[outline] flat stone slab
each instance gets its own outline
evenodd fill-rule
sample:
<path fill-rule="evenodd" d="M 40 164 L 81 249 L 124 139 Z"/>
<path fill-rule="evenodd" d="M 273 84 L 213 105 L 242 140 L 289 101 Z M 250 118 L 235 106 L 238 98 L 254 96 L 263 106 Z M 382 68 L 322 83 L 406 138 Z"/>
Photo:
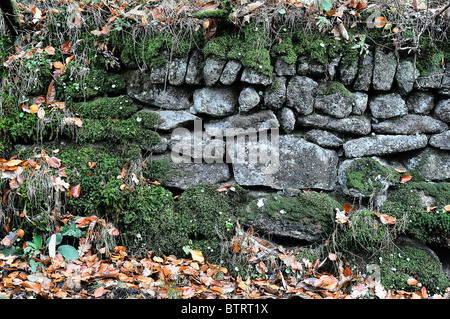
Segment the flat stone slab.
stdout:
<path fill-rule="evenodd" d="M 297 124 L 301 126 L 331 130 L 342 133 L 349 133 L 359 135 L 368 135 L 371 131 L 371 123 L 370 119 L 362 115 L 352 115 L 342 119 L 338 119 L 331 116 L 314 113 L 306 116 L 301 116 L 297 117 Z"/>
<path fill-rule="evenodd" d="M 369 156 L 374 156 L 385 155 L 402 152 L 419 149 L 426 147 L 428 140 L 427 136 L 423 134 L 418 134 L 416 135 L 377 135 L 368 137 L 364 137 L 348 141 L 343 146 L 346 157 L 351 158 Z"/>
<path fill-rule="evenodd" d="M 236 161 L 232 164 L 234 177 L 238 184 L 244 186 L 267 186 L 276 189 L 313 189 L 332 190 L 335 186 L 337 170 L 338 156 L 334 150 L 327 150 L 296 135 L 284 135 L 279 137 L 279 147 L 274 147 L 273 142 L 267 143 L 256 142 L 248 140 L 245 146 L 237 145 L 233 151 L 237 154 L 245 154 L 247 161 L 240 163 Z M 256 150 L 262 151 L 269 150 L 270 155 L 265 163 L 260 160 L 252 163 L 249 159 L 250 154 L 255 155 Z M 229 155 L 230 148 L 226 147 L 229 158 L 235 158 Z"/>
<path fill-rule="evenodd" d="M 391 119 L 386 120 L 372 125 L 373 131 L 377 133 L 388 134 L 406 134 L 410 135 L 418 133 L 427 133 L 429 134 L 442 132 L 448 129 L 448 125 L 440 120 L 435 119 L 430 116 L 425 116 L 413 114 L 407 114 L 407 115 Z"/>
<path fill-rule="evenodd" d="M 237 108 L 238 99 L 238 95 L 235 89 L 231 87 L 218 87 L 207 87 L 195 90 L 193 94 L 193 104 L 192 113 L 200 113 L 207 114 L 214 117 L 222 117 L 230 115 L 234 113 Z"/>

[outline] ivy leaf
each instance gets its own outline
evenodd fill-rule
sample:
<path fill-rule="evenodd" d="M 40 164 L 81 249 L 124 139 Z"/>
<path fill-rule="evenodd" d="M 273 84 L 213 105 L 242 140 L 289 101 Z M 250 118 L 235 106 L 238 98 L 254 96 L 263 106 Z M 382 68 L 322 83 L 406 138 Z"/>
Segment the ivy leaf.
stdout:
<path fill-rule="evenodd" d="M 58 247 L 57 252 L 61 254 L 65 259 L 67 261 L 75 260 L 79 258 L 79 256 L 78 252 L 73 246 L 67 245 L 62 245 Z"/>
<path fill-rule="evenodd" d="M 333 7 L 332 2 L 331 4 L 331 0 L 323 0 L 321 3 L 321 5 L 322 9 L 326 11 L 326 12 L 330 11 Z"/>

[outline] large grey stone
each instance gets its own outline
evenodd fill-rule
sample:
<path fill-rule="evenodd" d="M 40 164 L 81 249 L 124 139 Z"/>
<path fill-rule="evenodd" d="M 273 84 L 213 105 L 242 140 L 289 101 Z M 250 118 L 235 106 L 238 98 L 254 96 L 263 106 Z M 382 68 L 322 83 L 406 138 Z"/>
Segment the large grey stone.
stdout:
<path fill-rule="evenodd" d="M 397 66 L 397 60 L 394 52 L 385 53 L 381 50 L 376 49 L 375 52 L 374 62 L 373 77 L 373 88 L 376 90 L 382 90 L 386 91 L 391 89 L 396 72 Z"/>
<path fill-rule="evenodd" d="M 193 113 L 200 113 L 207 114 L 214 117 L 221 117 L 233 114 L 235 112 L 238 98 L 237 93 L 235 89 L 231 87 L 206 87 L 199 89 L 195 90 L 193 94 L 193 100 L 194 104 L 192 109 Z"/>
<path fill-rule="evenodd" d="M 169 64 L 167 63 L 164 65 L 160 66 L 151 68 L 149 78 L 150 78 L 150 82 L 154 84 L 163 84 L 166 82 L 169 71 Z"/>
<path fill-rule="evenodd" d="M 169 64 L 169 69 L 168 80 L 169 84 L 177 86 L 184 84 L 185 80 L 185 76 L 187 71 L 188 61 L 188 57 L 183 57 L 185 58 L 174 58 Z"/>
<path fill-rule="evenodd" d="M 336 148 L 340 147 L 343 143 L 343 140 L 336 136 L 336 135 L 324 130 L 315 129 L 308 131 L 305 135 L 305 139 L 318 145 L 325 148 Z"/>
<path fill-rule="evenodd" d="M 430 148 L 426 148 L 410 158 L 405 164 L 408 170 L 412 171 L 415 170 L 419 173 L 421 177 L 427 181 L 448 181 L 450 178 L 450 152 L 447 151 L 434 149 Z"/>
<path fill-rule="evenodd" d="M 349 116 L 345 118 L 339 119 L 326 115 L 322 115 L 316 113 L 305 116 L 301 116 L 297 117 L 297 124 L 301 126 L 308 127 L 325 129 L 338 132 L 345 133 L 349 133 L 359 135 L 368 135 L 371 131 L 371 121 L 367 117 L 360 115 L 353 116 Z"/>
<path fill-rule="evenodd" d="M 296 135 L 284 135 L 279 137 L 278 148 L 271 140 L 270 143 L 264 143 L 260 141 L 249 140 L 245 145 L 236 143 L 235 154 L 255 155 L 256 150 L 263 152 L 269 150 L 270 154 L 268 161 L 246 161 L 236 162 L 232 163 L 235 181 L 240 185 L 247 186 L 266 186 L 278 189 L 315 189 L 332 190 L 335 185 L 338 156 L 335 151 L 322 148 L 315 144 L 311 143 Z M 227 154 L 231 148 L 227 147 Z M 257 158 L 261 159 L 261 155 Z"/>
<path fill-rule="evenodd" d="M 168 85 L 156 84 L 152 83 L 147 75 L 137 70 L 130 73 L 127 84 L 127 93 L 130 97 L 149 105 L 171 110 L 180 110 L 189 108 L 192 105 L 189 99 L 192 93 L 188 89 L 180 87 Z"/>
<path fill-rule="evenodd" d="M 260 84 L 266 86 L 271 84 L 272 82 L 272 77 L 263 74 L 252 68 L 244 68 L 240 81 L 243 82 L 251 84 Z"/>
<path fill-rule="evenodd" d="M 202 65 L 203 63 L 203 53 L 199 50 L 194 50 L 191 54 L 187 67 L 186 75 L 185 76 L 185 80 L 186 84 L 193 85 L 199 85 L 202 83 L 203 77 Z"/>
<path fill-rule="evenodd" d="M 275 129 L 279 129 L 279 123 L 277 118 L 272 110 L 265 110 L 260 112 L 244 115 L 236 115 L 230 116 L 224 119 L 218 120 L 212 120 L 208 122 L 204 125 L 205 130 L 220 130 L 223 136 L 231 136 L 236 135 L 239 131 L 246 132 L 253 130 L 257 132 L 266 130 Z"/>
<path fill-rule="evenodd" d="M 287 86 L 286 101 L 286 105 L 294 109 L 301 115 L 305 115 L 309 114 L 313 112 L 315 96 L 317 91 L 318 83 L 312 79 L 304 76 L 297 75 L 292 77 L 289 81 Z"/>
<path fill-rule="evenodd" d="M 385 119 L 393 117 L 398 116 L 404 115 L 408 113 L 408 109 L 405 102 L 399 93 L 389 93 L 387 94 L 380 94 L 373 97 L 369 100 L 369 107 L 372 113 L 372 116 L 379 119 Z"/>
<path fill-rule="evenodd" d="M 373 53 L 372 51 L 368 51 L 366 55 L 363 59 L 362 64 L 360 68 L 356 79 L 353 87 L 355 90 L 362 91 L 368 91 L 372 82 L 373 68 L 373 62 L 374 58 Z"/>
<path fill-rule="evenodd" d="M 429 143 L 430 145 L 443 150 L 450 150 L 450 130 L 447 130 L 447 131 L 431 136 Z"/>
<path fill-rule="evenodd" d="M 261 99 L 259 93 L 252 87 L 246 87 L 240 92 L 238 100 L 239 104 L 239 108 L 240 112 L 248 112 L 259 104 Z"/>
<path fill-rule="evenodd" d="M 218 82 L 222 73 L 222 71 L 226 65 L 227 61 L 220 58 L 214 55 L 209 55 L 206 59 L 204 63 L 203 71 L 203 75 L 205 82 L 206 86 L 212 86 Z"/>
<path fill-rule="evenodd" d="M 294 112 L 289 108 L 285 107 L 283 107 L 278 113 L 278 117 L 281 129 L 286 133 L 289 133 L 293 131 L 295 127 L 296 120 Z"/>
<path fill-rule="evenodd" d="M 341 83 L 337 82 L 322 82 L 318 87 L 317 92 L 314 103 L 314 108 L 322 111 L 327 114 L 331 115 L 338 118 L 343 118 L 349 115 L 352 111 L 353 106 L 354 102 L 354 95 L 347 90 Z"/>
<path fill-rule="evenodd" d="M 443 121 L 449 123 L 450 121 L 450 99 L 445 99 L 438 102 L 434 110 L 434 116 Z"/>
<path fill-rule="evenodd" d="M 351 158 L 369 156 L 376 156 L 385 155 L 419 149 L 426 147 L 428 140 L 427 136 L 423 134 L 419 134 L 415 135 L 377 135 L 369 137 L 363 137 L 345 142 L 343 146 L 346 158 Z"/>
<path fill-rule="evenodd" d="M 434 105 L 434 96 L 432 93 L 428 92 L 417 91 L 417 92 L 412 93 L 408 98 L 406 102 L 407 107 L 409 111 L 418 114 L 428 114 L 433 109 Z"/>
<path fill-rule="evenodd" d="M 226 146 L 224 140 L 219 136 L 213 135 L 214 132 L 202 131 L 191 131 L 187 129 L 177 130 L 173 131 L 168 142 L 168 147 L 171 151 L 190 159 L 194 159 L 198 162 L 214 163 L 222 163 L 224 160 Z"/>
<path fill-rule="evenodd" d="M 282 107 L 286 101 L 287 88 L 286 87 L 286 77 L 276 77 L 273 83 L 265 89 L 264 94 L 264 102 L 265 106 L 274 109 L 278 109 Z"/>
<path fill-rule="evenodd" d="M 418 77 L 419 73 L 415 67 L 414 62 L 410 59 L 401 59 L 398 64 L 397 71 L 395 77 L 398 89 L 401 95 L 405 95 L 409 94 L 412 90 L 415 82 Z"/>
<path fill-rule="evenodd" d="M 225 66 L 219 79 L 222 84 L 226 85 L 230 85 L 234 83 L 238 78 L 239 73 L 242 67 L 242 66 L 241 62 L 234 60 L 229 60 Z"/>
<path fill-rule="evenodd" d="M 429 134 L 442 132 L 448 129 L 448 125 L 441 121 L 428 116 L 413 114 L 408 114 L 403 116 L 385 120 L 381 122 L 372 125 L 373 131 L 377 133 L 388 134 L 408 134 L 425 133 Z"/>

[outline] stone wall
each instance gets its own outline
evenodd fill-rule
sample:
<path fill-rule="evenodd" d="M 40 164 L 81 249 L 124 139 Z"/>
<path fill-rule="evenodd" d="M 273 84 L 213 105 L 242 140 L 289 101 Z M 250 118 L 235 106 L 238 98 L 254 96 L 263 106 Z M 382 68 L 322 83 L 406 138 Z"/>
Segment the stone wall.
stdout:
<path fill-rule="evenodd" d="M 300 59 L 296 64 L 287 64 L 281 57 L 273 60 L 274 73 L 272 77 L 258 73 L 255 69 L 244 68 L 237 60 L 225 61 L 211 54 L 204 60 L 201 51 L 193 50 L 188 58 L 176 58 L 162 67 L 145 70 L 131 70 L 127 79 L 126 91 L 129 97 L 143 104 L 145 112 L 155 112 L 159 117 L 158 132 L 162 137 L 161 141 L 150 149 L 155 159 L 170 158 L 172 149 L 179 143 L 183 133 L 191 134 L 192 142 L 184 152 L 189 163 L 172 164 L 170 177 L 163 181 L 164 185 L 182 189 L 199 183 L 226 184 L 234 182 L 245 187 L 268 187 L 275 190 L 296 191 L 311 189 L 322 191 L 338 191 L 348 195 L 369 196 L 361 190 L 355 189 L 349 191 L 345 176 L 348 163 L 360 158 L 373 157 L 385 166 L 400 169 L 425 181 L 448 181 L 450 177 L 450 134 L 448 130 L 450 119 L 450 67 L 437 69 L 422 76 L 409 58 L 397 59 L 394 53 L 385 53 L 380 50 L 369 49 L 360 59 L 344 65 L 338 57 L 325 64 Z M 258 132 L 268 131 L 274 134 L 279 131 L 279 154 L 278 169 L 265 173 L 266 163 L 239 163 L 230 161 L 230 151 L 247 152 L 261 146 L 253 141 L 247 141 L 244 148 L 226 142 L 227 133 L 242 129 L 246 132 L 253 128 Z M 226 153 L 210 156 L 201 151 L 213 146 L 219 149 L 225 144 Z M 201 145 L 200 151 L 195 152 L 194 145 Z M 185 126 L 189 131 L 178 130 Z"/>

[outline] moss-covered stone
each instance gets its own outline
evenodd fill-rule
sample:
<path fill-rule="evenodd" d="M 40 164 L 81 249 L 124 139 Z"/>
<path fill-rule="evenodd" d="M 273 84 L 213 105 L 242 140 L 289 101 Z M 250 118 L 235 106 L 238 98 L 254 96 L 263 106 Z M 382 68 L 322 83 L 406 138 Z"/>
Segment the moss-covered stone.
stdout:
<path fill-rule="evenodd" d="M 83 118 L 102 119 L 106 118 L 121 119 L 125 119 L 130 117 L 140 109 L 139 105 L 135 104 L 131 98 L 125 95 L 122 95 L 117 97 L 100 97 L 91 101 L 82 102 L 73 104 L 73 108 L 76 113 L 80 114 Z"/>
<path fill-rule="evenodd" d="M 318 87 L 318 93 L 324 95 L 332 95 L 337 93 L 345 97 L 351 96 L 352 94 L 342 83 L 335 81 L 328 81 L 330 82 L 321 83 Z"/>
<path fill-rule="evenodd" d="M 345 170 L 346 180 L 346 187 L 350 190 L 355 190 L 360 193 L 367 196 L 377 192 L 385 188 L 385 184 L 388 183 L 393 184 L 398 183 L 398 173 L 396 173 L 394 169 L 383 165 L 373 158 L 360 158 L 362 159 L 357 159 L 351 162 Z"/>
<path fill-rule="evenodd" d="M 389 192 L 387 200 L 381 208 L 382 213 L 399 218 L 407 214 L 410 223 L 407 226 L 407 232 L 423 242 L 427 243 L 434 242 L 446 247 L 450 247 L 450 214 L 444 211 L 443 207 L 450 201 L 450 183 L 435 183 L 437 184 L 422 182 L 410 182 L 398 185 Z M 428 211 L 424 204 L 421 201 L 421 196 L 420 192 L 435 199 L 435 210 Z"/>
<path fill-rule="evenodd" d="M 80 76 L 78 71 L 79 65 L 68 65 L 73 69 L 74 73 L 70 78 L 71 71 L 67 70 L 65 75 L 63 75 L 61 84 L 67 100 L 74 99 L 74 100 L 87 99 L 100 95 L 115 94 L 124 90 L 126 86 L 126 78 L 121 74 L 106 71 L 106 70 L 98 68 L 92 68 L 84 71 L 87 73 L 83 76 Z"/>
<path fill-rule="evenodd" d="M 379 259 L 381 283 L 386 289 L 394 289 L 408 291 L 417 291 L 422 289 L 412 285 L 408 285 L 407 281 L 409 277 L 413 277 L 426 288 L 429 294 L 442 294 L 450 284 L 448 279 L 442 269 L 442 265 L 437 259 L 430 255 L 424 250 L 408 246 L 401 249 L 395 248 L 385 250 Z"/>
<path fill-rule="evenodd" d="M 284 220 L 287 224 L 289 221 L 302 224 L 306 226 L 305 232 L 309 234 L 304 239 L 309 241 L 316 240 L 321 236 L 325 237 L 330 233 L 334 226 L 333 217 L 335 213 L 335 209 L 341 206 L 339 203 L 327 194 L 310 191 L 307 193 L 299 193 L 298 196 L 291 197 L 279 195 L 272 195 L 268 196 L 263 199 L 254 200 L 244 207 L 240 209 L 239 214 L 242 221 L 252 224 L 257 224 L 262 226 L 261 221 L 266 220 L 265 214 L 276 220 Z M 315 229 L 308 229 L 311 225 Z"/>

